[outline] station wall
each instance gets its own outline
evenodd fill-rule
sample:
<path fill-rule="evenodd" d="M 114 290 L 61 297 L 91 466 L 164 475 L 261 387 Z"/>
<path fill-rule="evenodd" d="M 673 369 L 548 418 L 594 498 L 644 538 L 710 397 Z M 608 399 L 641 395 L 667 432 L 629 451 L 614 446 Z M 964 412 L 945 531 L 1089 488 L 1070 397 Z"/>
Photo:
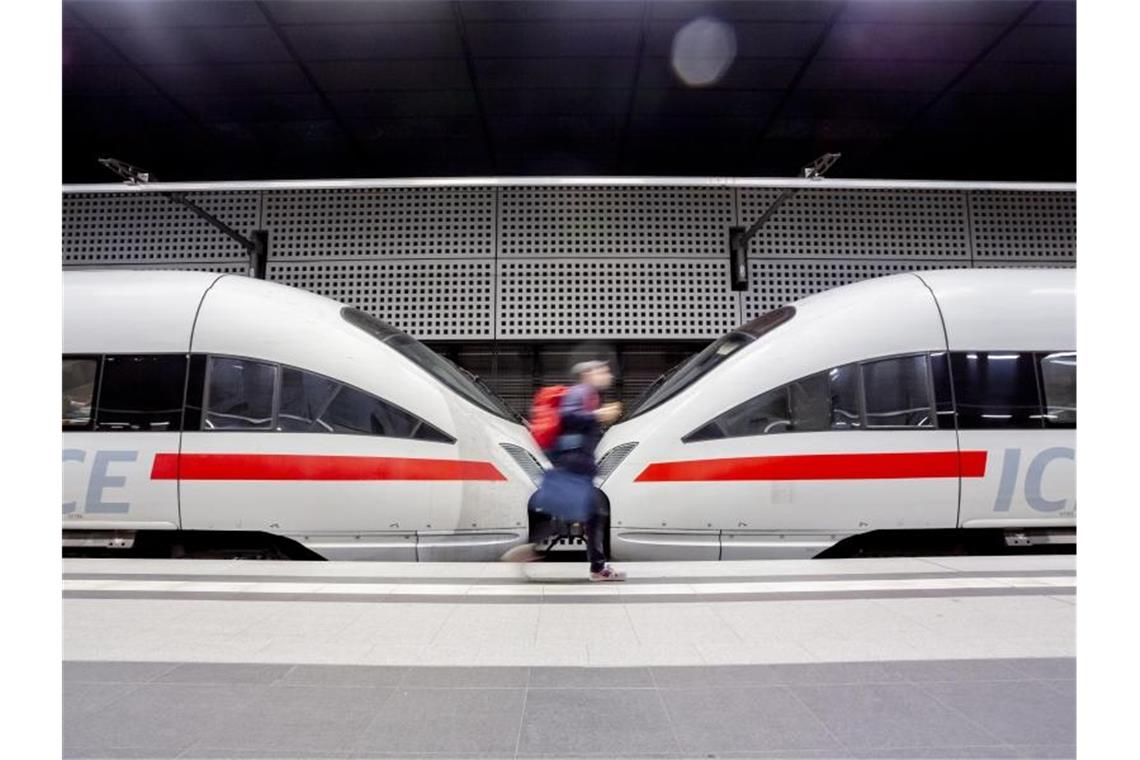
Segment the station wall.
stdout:
<path fill-rule="evenodd" d="M 658 374 L 716 336 L 761 313 L 819 291 L 866 278 L 915 270 L 968 267 L 1075 266 L 1075 192 L 975 189 L 805 189 L 788 200 L 768 222 L 749 248 L 750 290 L 736 293 L 729 288 L 728 226 L 751 223 L 780 192 L 776 187 L 546 185 L 233 190 L 221 189 L 187 194 L 216 216 L 244 233 L 266 228 L 270 240 L 267 279 L 315 291 L 370 312 L 424 340 L 486 379 L 521 410 L 536 385 L 563 380 L 567 366 L 582 352 L 608 352 L 620 371 L 619 396 L 632 399 Z M 186 269 L 245 274 L 249 266 L 243 249 L 185 208 L 156 193 L 67 193 L 63 197 L 62 265 L 66 268 L 104 267 Z"/>

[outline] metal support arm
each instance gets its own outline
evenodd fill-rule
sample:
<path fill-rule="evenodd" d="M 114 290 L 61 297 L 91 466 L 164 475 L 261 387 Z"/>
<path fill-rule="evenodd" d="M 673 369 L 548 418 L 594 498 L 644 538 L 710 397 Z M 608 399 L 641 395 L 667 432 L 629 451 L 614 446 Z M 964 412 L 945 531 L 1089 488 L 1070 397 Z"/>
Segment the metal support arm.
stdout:
<path fill-rule="evenodd" d="M 161 195 L 169 200 L 182 206 L 217 229 L 242 247 L 250 258 L 250 276 L 260 279 L 265 279 L 268 244 L 268 234 L 266 230 L 255 230 L 251 237 L 247 238 L 238 231 L 203 208 L 184 193 L 161 191 Z M 120 177 L 127 185 L 145 185 L 154 179 L 151 174 L 125 162 L 112 158 L 100 158 L 99 163 Z"/>
<path fill-rule="evenodd" d="M 800 188 L 786 188 L 743 233 L 746 245 L 756 235 L 763 226 L 787 199 L 799 192 Z M 802 168 L 800 176 L 805 179 L 819 179 L 842 155 L 838 153 L 827 153 Z"/>
<path fill-rule="evenodd" d="M 169 193 L 165 192 L 161 194 L 173 202 L 183 206 L 193 213 L 213 226 L 242 247 L 248 253 L 252 253 L 255 248 L 255 243 L 221 220 L 204 209 L 195 202 L 181 193 Z"/>
<path fill-rule="evenodd" d="M 802 188 L 785 188 L 748 228 L 735 226 L 729 228 L 730 274 L 732 289 L 738 291 L 748 290 L 747 251 L 750 242 L 786 200 L 798 192 Z M 826 153 L 801 169 L 800 176 L 804 179 L 819 179 L 841 157 L 840 153 Z"/>

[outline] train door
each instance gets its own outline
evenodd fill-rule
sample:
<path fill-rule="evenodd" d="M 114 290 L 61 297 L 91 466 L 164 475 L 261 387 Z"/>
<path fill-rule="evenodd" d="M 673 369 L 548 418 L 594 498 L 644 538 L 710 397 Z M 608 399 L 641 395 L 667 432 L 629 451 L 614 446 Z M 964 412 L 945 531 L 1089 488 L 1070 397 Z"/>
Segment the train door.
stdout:
<path fill-rule="evenodd" d="M 184 526 L 189 529 L 260 531 L 289 536 L 330 559 L 416 559 L 416 531 L 429 530 L 434 501 L 458 500 L 460 483 L 448 482 L 448 471 L 456 464 L 452 437 L 386 401 L 330 378 L 286 366 L 238 357 L 196 356 L 189 399 L 204 399 L 200 407 L 187 408 L 193 422 L 183 437 L 181 457 L 170 465 L 180 473 Z"/>
<path fill-rule="evenodd" d="M 144 355 L 70 356 L 63 357 L 63 520 L 65 529 L 174 530 L 180 526 L 177 481 L 155 477 L 154 463 L 178 449 L 187 361 L 185 354 L 148 354 Z"/>
<path fill-rule="evenodd" d="M 951 355 L 962 450 L 985 458 L 984 468 L 963 479 L 960 524 L 963 528 L 1067 528 L 1075 526 L 1076 353 L 1072 351 L 1041 352 L 1015 351 L 955 352 Z"/>

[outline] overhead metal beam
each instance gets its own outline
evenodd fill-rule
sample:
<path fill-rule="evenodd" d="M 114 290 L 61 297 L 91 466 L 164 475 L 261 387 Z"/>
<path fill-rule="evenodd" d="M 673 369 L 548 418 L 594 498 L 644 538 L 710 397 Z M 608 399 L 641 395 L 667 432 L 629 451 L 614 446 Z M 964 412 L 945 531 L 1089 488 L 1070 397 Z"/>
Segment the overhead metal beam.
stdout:
<path fill-rule="evenodd" d="M 117 183 L 82 184 L 64 184 L 62 194 L 115 194 L 208 191 L 251 191 L 361 189 L 539 187 L 670 187 L 748 189 L 758 188 L 932 190 L 952 190 L 1046 192 L 1075 192 L 1077 183 L 886 179 L 793 178 L 659 176 L 650 177 L 577 176 L 531 177 L 372 178 L 366 179 L 279 180 L 202 182 L 154 182 L 134 186 Z"/>

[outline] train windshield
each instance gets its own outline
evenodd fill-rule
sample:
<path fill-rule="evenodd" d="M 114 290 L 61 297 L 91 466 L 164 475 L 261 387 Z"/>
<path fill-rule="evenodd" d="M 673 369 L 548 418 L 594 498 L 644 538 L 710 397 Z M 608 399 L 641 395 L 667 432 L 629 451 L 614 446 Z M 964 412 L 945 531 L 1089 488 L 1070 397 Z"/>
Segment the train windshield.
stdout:
<path fill-rule="evenodd" d="M 358 309 L 344 306 L 340 313 L 346 321 L 370 334 L 426 371 L 450 389 L 469 401 L 499 417 L 515 422 L 521 421 L 519 416 L 490 390 L 479 378 L 454 364 L 408 334 Z"/>
<path fill-rule="evenodd" d="M 785 306 L 769 312 L 739 327 L 710 344 L 706 348 L 660 377 L 642 396 L 634 406 L 627 417 L 632 417 L 654 408 L 691 385 L 735 354 L 742 348 L 793 317 L 796 311 L 793 306 Z"/>

